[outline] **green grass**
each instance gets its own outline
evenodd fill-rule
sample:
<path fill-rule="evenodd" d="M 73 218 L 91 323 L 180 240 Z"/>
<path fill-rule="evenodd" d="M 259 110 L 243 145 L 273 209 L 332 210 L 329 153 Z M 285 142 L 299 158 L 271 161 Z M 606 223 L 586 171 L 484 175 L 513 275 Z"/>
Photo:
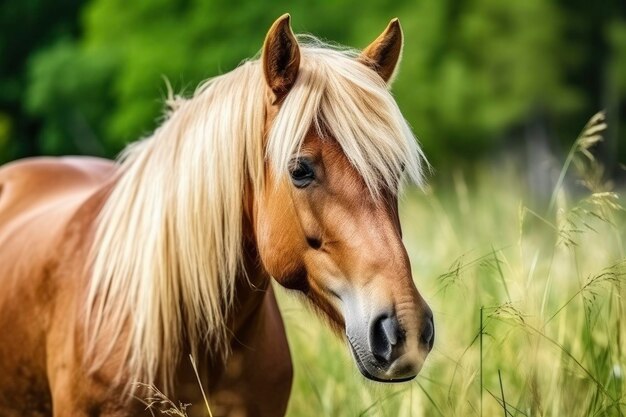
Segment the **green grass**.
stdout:
<path fill-rule="evenodd" d="M 576 197 L 564 191 L 561 181 L 550 200 L 531 205 L 520 176 L 504 165 L 475 173 L 471 186 L 466 183 L 462 173 L 456 173 L 452 186 L 432 189 L 425 194 L 411 189 L 401 203 L 404 238 L 412 263 L 416 285 L 434 311 L 437 336 L 435 346 L 418 378 L 409 383 L 392 386 L 368 382 L 359 374 L 343 340 L 338 339 L 305 305 L 281 289 L 277 290 L 288 333 L 295 370 L 295 379 L 287 415 L 293 416 L 609 416 L 626 415 L 626 389 L 623 381 L 626 370 L 626 317 L 624 313 L 626 289 L 626 254 L 623 244 L 626 232 L 626 218 L 616 193 L 606 192 L 607 185 L 598 180 L 600 168 L 585 152 L 591 146 L 590 135 L 580 137 L 564 170 L 577 171 L 591 191 Z"/>

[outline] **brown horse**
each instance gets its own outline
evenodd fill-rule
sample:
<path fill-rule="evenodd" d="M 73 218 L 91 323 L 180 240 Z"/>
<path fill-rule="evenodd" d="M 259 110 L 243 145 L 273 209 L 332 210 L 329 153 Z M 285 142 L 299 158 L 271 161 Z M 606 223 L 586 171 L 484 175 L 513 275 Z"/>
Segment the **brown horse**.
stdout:
<path fill-rule="evenodd" d="M 434 341 L 432 313 L 414 286 L 409 261 L 401 237 L 396 195 L 404 178 L 421 183 L 424 159 L 388 88 L 401 54 L 402 32 L 397 19 L 362 53 L 331 48 L 311 37 L 295 39 L 286 14 L 277 20 L 267 34 L 260 60 L 248 61 L 231 72 L 204 83 L 191 99 L 172 99 L 169 119 L 150 137 L 128 148 L 118 164 L 94 158 L 39 158 L 12 163 L 0 169 L 0 416 L 126 416 L 144 414 L 135 382 L 154 384 L 180 400 L 202 404 L 187 358 L 190 353 L 197 359 L 214 414 L 277 416 L 284 415 L 291 387 L 292 367 L 284 328 L 269 279 L 302 293 L 347 340 L 361 373 L 369 379 L 386 382 L 408 381 L 418 373 Z"/>

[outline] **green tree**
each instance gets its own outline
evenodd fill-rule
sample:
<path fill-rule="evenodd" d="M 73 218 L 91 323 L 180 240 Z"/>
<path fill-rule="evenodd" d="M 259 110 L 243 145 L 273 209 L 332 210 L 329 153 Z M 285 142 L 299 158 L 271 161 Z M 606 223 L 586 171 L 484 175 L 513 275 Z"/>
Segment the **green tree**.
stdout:
<path fill-rule="evenodd" d="M 403 70 L 407 76 L 399 79 L 400 102 L 410 113 L 411 120 L 418 131 L 422 131 L 425 143 L 432 153 L 445 155 L 451 148 L 463 156 L 480 154 L 506 135 L 507 131 L 523 124 L 537 110 L 551 114 L 569 113 L 579 108 L 582 98 L 578 90 L 567 84 L 563 76 L 564 67 L 569 64 L 563 41 L 563 24 L 559 9 L 549 2 L 534 0 L 519 2 L 503 2 L 496 0 L 422 2 L 405 26 L 411 42 Z"/>
<path fill-rule="evenodd" d="M 296 32 L 309 32 L 350 46 L 365 47 L 385 26 L 391 17 L 400 16 L 406 36 L 403 64 L 393 90 L 405 114 L 436 166 L 443 168 L 462 159 L 471 160 L 515 137 L 528 125 L 540 121 L 554 137 L 571 141 L 588 115 L 607 105 L 603 97 L 622 81 L 625 5 L 616 1 L 600 8 L 579 0 L 573 2 L 534 0 L 507 3 L 499 0 L 442 0 L 435 2 L 400 0 L 395 2 L 344 0 L 333 2 L 247 2 L 236 7 L 225 0 L 206 1 L 138 0 L 130 3 L 119 0 L 92 0 L 82 12 L 84 35 L 77 41 L 61 40 L 31 60 L 28 108 L 45 122 L 40 134 L 45 152 L 62 153 L 73 151 L 112 155 L 129 142 L 150 133 L 159 122 L 165 90 L 164 75 L 172 82 L 175 90 L 190 93 L 201 80 L 229 70 L 258 51 L 268 27 L 277 16 L 289 10 Z M 609 105 L 618 110 L 626 96 L 617 88 Z"/>
<path fill-rule="evenodd" d="M 38 136 L 40 121 L 26 113 L 23 105 L 27 88 L 27 69 L 31 55 L 35 52 L 47 48 L 55 39 L 75 37 L 78 33 L 77 12 L 85 0 L 60 0 L 53 2 L 41 0 L 13 1 L 5 0 L 0 2 L 0 162 L 26 155 L 39 153 Z"/>

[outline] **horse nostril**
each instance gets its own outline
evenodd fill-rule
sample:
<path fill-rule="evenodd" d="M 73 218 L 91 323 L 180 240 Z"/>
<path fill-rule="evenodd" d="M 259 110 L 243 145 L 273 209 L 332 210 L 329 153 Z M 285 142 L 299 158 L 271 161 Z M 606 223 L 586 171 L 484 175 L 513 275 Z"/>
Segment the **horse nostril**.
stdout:
<path fill-rule="evenodd" d="M 425 315 L 424 322 L 420 336 L 420 341 L 428 347 L 428 351 L 432 350 L 434 344 L 435 330 L 433 317 L 431 313 Z"/>
<path fill-rule="evenodd" d="M 316 250 L 320 248 L 322 244 L 321 240 L 316 238 L 311 237 L 307 237 L 306 240 L 308 245 L 312 248 Z"/>
<path fill-rule="evenodd" d="M 389 363 L 392 359 L 394 348 L 398 343 L 402 336 L 399 324 L 395 316 L 388 317 L 390 316 L 383 315 L 376 319 L 372 324 L 370 331 L 370 346 L 373 356 L 379 361 Z"/>

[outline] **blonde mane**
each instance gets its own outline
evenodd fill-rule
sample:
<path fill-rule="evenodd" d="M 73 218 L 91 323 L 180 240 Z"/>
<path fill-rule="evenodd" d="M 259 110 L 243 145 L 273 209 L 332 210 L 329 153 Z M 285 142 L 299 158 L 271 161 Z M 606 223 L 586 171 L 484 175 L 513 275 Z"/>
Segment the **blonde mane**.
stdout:
<path fill-rule="evenodd" d="M 373 71 L 355 60 L 355 52 L 334 49 L 309 37 L 301 46 L 301 64 L 296 83 L 286 98 L 269 132 L 265 132 L 265 84 L 259 60 L 246 62 L 231 72 L 205 82 L 190 99 L 177 101 L 175 110 L 151 137 L 129 147 L 121 156 L 120 177 L 100 214 L 92 250 L 92 274 L 86 306 L 87 330 L 87 357 L 95 370 L 124 342 L 119 376 L 130 385 L 139 382 L 160 384 L 165 388 L 171 387 L 176 366 L 187 345 L 197 359 L 200 346 L 208 346 L 212 353 L 225 355 L 228 343 L 226 317 L 233 304 L 236 279 L 246 279 L 242 264 L 242 223 L 244 207 L 244 190 L 249 189 L 256 197 L 260 196 L 264 181 L 264 167 L 267 162 L 277 174 L 286 175 L 289 161 L 296 155 L 311 126 L 335 138 L 374 196 L 383 188 L 397 190 L 401 175 L 421 185 L 424 159 L 414 137 L 382 79 Z"/>

